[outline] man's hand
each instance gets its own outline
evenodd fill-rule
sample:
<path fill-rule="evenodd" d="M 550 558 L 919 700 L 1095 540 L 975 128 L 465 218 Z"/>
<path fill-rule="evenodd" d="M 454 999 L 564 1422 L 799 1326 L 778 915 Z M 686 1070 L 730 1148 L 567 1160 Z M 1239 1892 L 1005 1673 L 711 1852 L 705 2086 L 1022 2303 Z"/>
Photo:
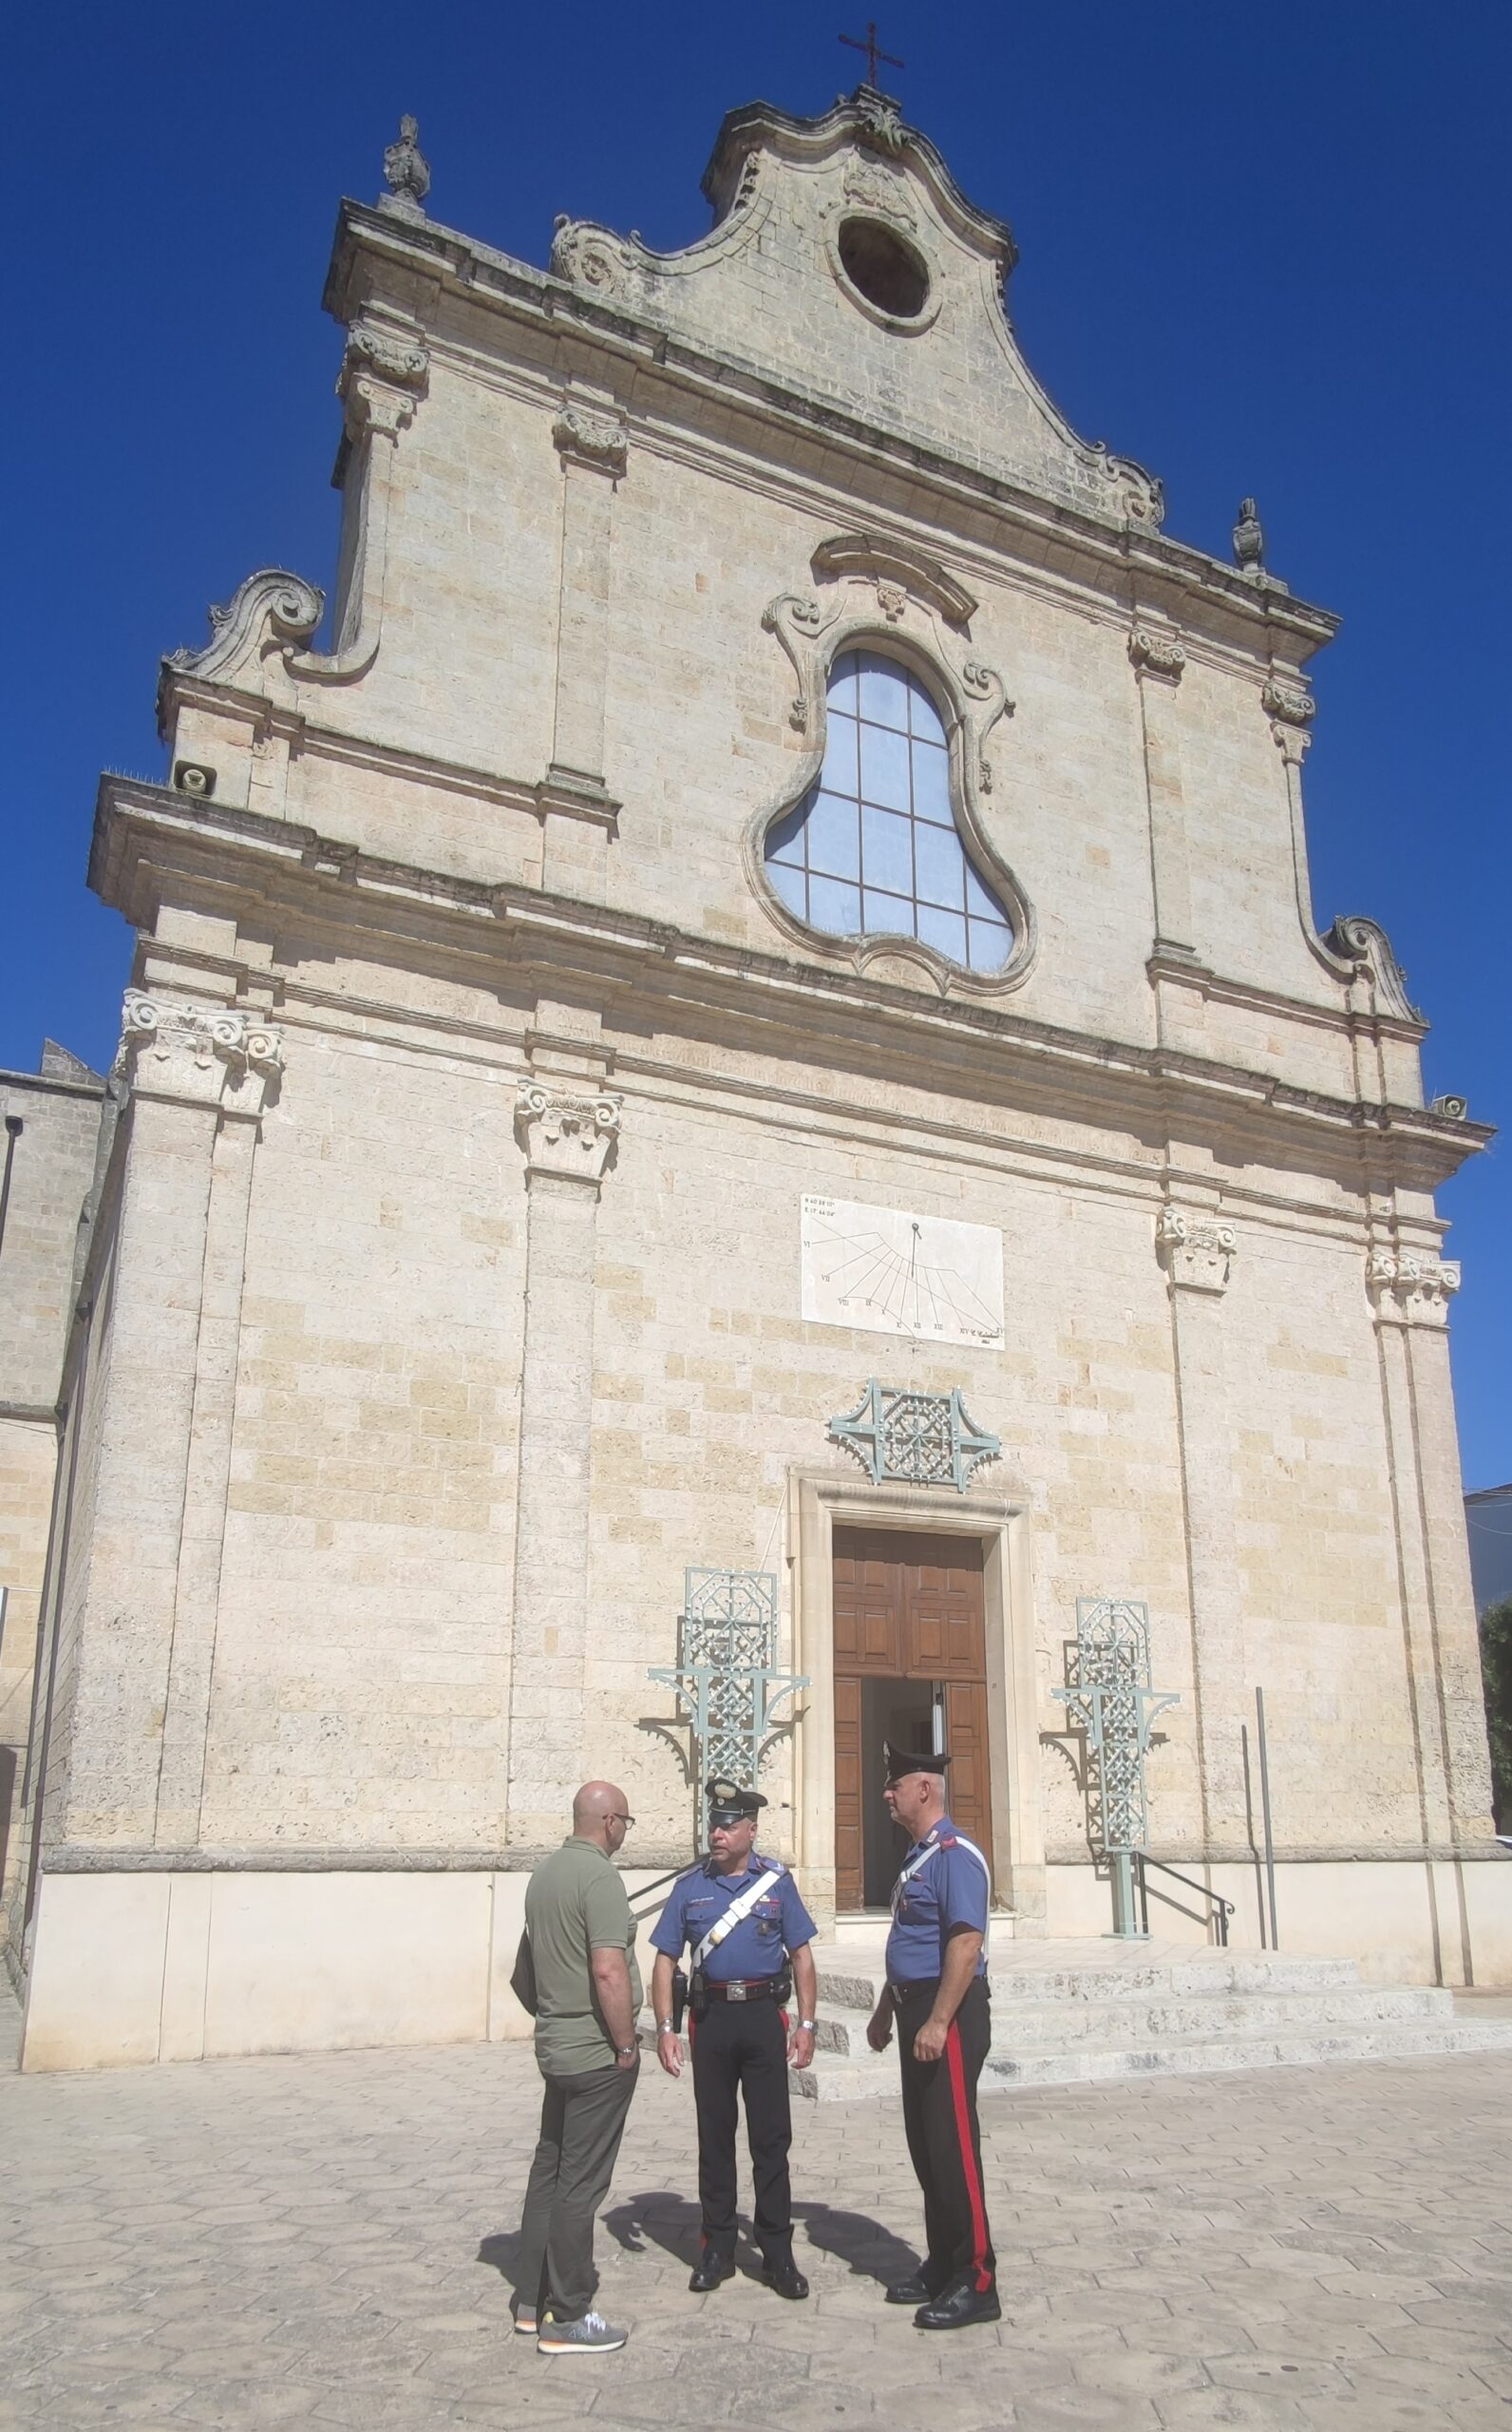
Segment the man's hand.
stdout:
<path fill-rule="evenodd" d="M 675 2079 L 681 2075 L 683 2064 L 683 2048 L 680 2037 L 670 2031 L 658 2033 L 656 2044 L 658 2061 L 665 2073 Z"/>
<path fill-rule="evenodd" d="M 621 2051 L 616 2050 L 614 2065 L 620 2072 L 625 2073 L 637 2069 L 639 2064 L 639 2050 L 638 2045 L 633 2049 Z"/>
<path fill-rule="evenodd" d="M 790 2066 L 796 2069 L 803 2069 L 809 2066 L 813 2059 L 815 2047 L 815 2037 L 813 2031 L 795 2026 L 789 2036 L 787 2045 L 787 2058 Z"/>
<path fill-rule="evenodd" d="M 950 2021 L 939 2021 L 931 2016 L 917 2032 L 914 2042 L 914 2056 L 918 2062 L 936 2062 L 944 2054 L 950 2027 Z"/>
<path fill-rule="evenodd" d="M 867 2024 L 866 2035 L 869 2047 L 876 2052 L 883 2051 L 891 2042 L 893 2030 L 893 2006 L 891 1993 L 884 1990 Z"/>

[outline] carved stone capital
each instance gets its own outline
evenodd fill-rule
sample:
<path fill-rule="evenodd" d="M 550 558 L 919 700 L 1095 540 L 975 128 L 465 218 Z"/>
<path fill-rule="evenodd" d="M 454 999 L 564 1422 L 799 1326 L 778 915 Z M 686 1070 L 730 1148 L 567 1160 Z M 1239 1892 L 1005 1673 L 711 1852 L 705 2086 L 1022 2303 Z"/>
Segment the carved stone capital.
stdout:
<path fill-rule="evenodd" d="M 412 421 L 416 403 L 426 388 L 430 357 L 426 347 L 403 335 L 359 319 L 349 332 L 336 390 L 346 407 L 346 426 L 350 439 L 370 430 L 393 439 Z"/>
<path fill-rule="evenodd" d="M 361 366 L 369 367 L 381 379 L 402 387 L 423 389 L 426 383 L 430 358 L 426 346 L 360 319 L 349 329 L 343 361 L 344 371 Z"/>
<path fill-rule="evenodd" d="M 628 451 L 628 435 L 624 422 L 579 406 L 567 406 L 558 412 L 553 424 L 553 442 L 565 462 L 581 465 L 617 479 L 625 472 Z"/>
<path fill-rule="evenodd" d="M 525 1153 L 528 1172 L 585 1183 L 596 1188 L 620 1128 L 621 1099 L 614 1093 L 576 1094 L 553 1085 L 527 1079 L 520 1082 L 515 1119 L 516 1130 Z"/>
<path fill-rule="evenodd" d="M 1289 765 L 1298 765 L 1305 755 L 1311 740 L 1309 730 L 1316 710 L 1316 703 L 1311 694 L 1301 688 L 1270 678 L 1262 688 L 1261 705 L 1270 719 L 1273 739 Z"/>
<path fill-rule="evenodd" d="M 350 442 L 369 432 L 394 441 L 412 423 L 417 400 L 413 390 L 393 386 L 386 379 L 359 367 L 344 373 L 338 386 L 345 408 L 345 429 Z"/>
<path fill-rule="evenodd" d="M 1149 674 L 1175 682 L 1179 681 L 1186 664 L 1186 653 L 1181 640 L 1175 635 L 1137 626 L 1128 636 L 1127 648 L 1129 659 L 1138 674 Z"/>
<path fill-rule="evenodd" d="M 1211 1293 L 1225 1291 L 1238 1245 L 1235 1228 L 1215 1217 L 1188 1213 L 1168 1205 L 1161 1209 L 1156 1226 L 1156 1247 L 1173 1285 Z"/>
<path fill-rule="evenodd" d="M 1462 1286 L 1460 1263 L 1443 1261 L 1429 1253 L 1377 1246 L 1369 1251 L 1367 1263 L 1367 1284 L 1380 1319 L 1391 1322 L 1443 1326 L 1446 1321 L 1448 1299 Z"/>
<path fill-rule="evenodd" d="M 127 989 L 123 998 L 122 1036 L 116 1063 L 117 1072 L 129 1074 L 133 1094 L 203 1105 L 246 1116 L 261 1114 L 270 1087 L 275 1084 L 284 1065 L 282 1035 L 248 1013 Z"/>

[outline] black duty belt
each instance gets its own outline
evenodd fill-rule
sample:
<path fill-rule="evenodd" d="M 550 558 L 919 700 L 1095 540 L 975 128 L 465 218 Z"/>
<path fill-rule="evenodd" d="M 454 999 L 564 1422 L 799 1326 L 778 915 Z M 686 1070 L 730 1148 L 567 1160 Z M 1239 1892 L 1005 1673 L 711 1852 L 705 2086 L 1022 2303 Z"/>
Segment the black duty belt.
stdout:
<path fill-rule="evenodd" d="M 775 1975 L 756 1980 L 732 1980 L 726 1982 L 708 1982 L 703 1989 L 706 1997 L 710 2000 L 741 2003 L 774 1997 L 779 1981 Z"/>
<path fill-rule="evenodd" d="M 936 1977 L 931 1979 L 909 1982 L 889 1982 L 888 1989 L 895 2002 L 910 1997 L 927 1993 L 932 1995 L 937 1991 L 940 1979 Z"/>

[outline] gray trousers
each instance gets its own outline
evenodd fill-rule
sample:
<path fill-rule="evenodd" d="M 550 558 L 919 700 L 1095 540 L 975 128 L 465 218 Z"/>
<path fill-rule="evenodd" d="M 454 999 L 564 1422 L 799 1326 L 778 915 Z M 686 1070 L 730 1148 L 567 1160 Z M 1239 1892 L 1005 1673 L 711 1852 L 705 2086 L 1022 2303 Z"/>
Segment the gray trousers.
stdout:
<path fill-rule="evenodd" d="M 608 2191 L 638 2075 L 638 2062 L 634 2068 L 607 2067 L 566 2077 L 545 2075 L 539 2137 L 527 2183 L 516 2272 L 517 2306 L 542 2313 L 548 2306 L 558 2322 L 577 2321 L 589 2308 L 598 2282 L 592 2255 L 596 2211 Z"/>

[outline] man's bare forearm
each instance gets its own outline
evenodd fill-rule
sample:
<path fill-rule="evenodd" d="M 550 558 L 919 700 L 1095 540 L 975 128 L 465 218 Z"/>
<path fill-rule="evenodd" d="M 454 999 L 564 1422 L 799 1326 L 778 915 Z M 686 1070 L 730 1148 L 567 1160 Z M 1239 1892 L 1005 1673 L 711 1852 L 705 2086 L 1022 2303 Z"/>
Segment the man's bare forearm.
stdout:
<path fill-rule="evenodd" d="M 634 2020 L 628 1966 L 623 1950 L 594 1950 L 591 1963 L 595 1990 L 605 2026 L 617 2051 L 632 2044 L 635 2038 Z"/>

